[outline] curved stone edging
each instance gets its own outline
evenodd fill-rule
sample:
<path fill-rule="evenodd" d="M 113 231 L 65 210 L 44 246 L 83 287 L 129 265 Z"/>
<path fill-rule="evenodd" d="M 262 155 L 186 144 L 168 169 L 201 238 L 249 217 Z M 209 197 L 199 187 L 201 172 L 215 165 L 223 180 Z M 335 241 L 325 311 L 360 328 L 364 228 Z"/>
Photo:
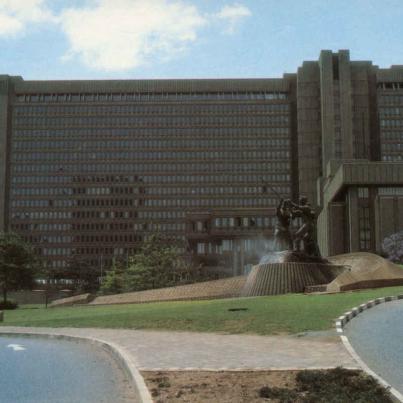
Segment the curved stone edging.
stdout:
<path fill-rule="evenodd" d="M 397 402 L 403 403 L 403 395 L 389 384 L 381 377 L 369 368 L 353 348 L 346 335 L 343 335 L 343 329 L 346 324 L 359 314 L 373 307 L 382 303 L 399 300 L 403 300 L 403 295 L 399 295 L 397 296 L 392 296 L 377 298 L 361 305 L 353 308 L 350 311 L 346 312 L 336 320 L 336 328 L 337 332 L 340 336 L 342 342 L 346 349 L 355 361 L 357 362 L 364 372 L 376 379 L 381 385 L 389 391 L 394 401 Z"/>
<path fill-rule="evenodd" d="M 122 366 L 132 380 L 134 385 L 135 393 L 139 403 L 153 403 L 153 400 L 142 376 L 138 370 L 131 356 L 126 351 L 116 344 L 92 337 L 73 336 L 62 334 L 52 334 L 29 332 L 23 332 L 3 331 L 0 327 L 0 335 L 26 337 L 51 338 L 74 341 L 83 341 L 88 343 L 95 344 L 106 350 L 113 355 L 113 356 Z"/>
<path fill-rule="evenodd" d="M 346 324 L 359 314 L 368 309 L 381 303 L 399 300 L 403 299 L 403 294 L 396 296 L 390 296 L 378 298 L 371 300 L 366 303 L 362 304 L 357 307 L 352 308 L 351 310 L 346 312 L 337 319 L 335 323 L 336 325 L 336 330 L 339 334 L 343 333 L 343 329 Z"/>

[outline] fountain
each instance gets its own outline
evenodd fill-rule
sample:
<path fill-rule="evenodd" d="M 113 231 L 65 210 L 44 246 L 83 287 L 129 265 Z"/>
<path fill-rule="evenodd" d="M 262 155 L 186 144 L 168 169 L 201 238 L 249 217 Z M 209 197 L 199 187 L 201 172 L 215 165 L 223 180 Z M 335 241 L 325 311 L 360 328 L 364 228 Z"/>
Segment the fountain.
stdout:
<path fill-rule="evenodd" d="M 243 296 L 250 296 L 269 295 L 304 292 L 307 287 L 317 286 L 327 284 L 333 280 L 347 268 L 333 264 L 321 257 L 316 239 L 316 215 L 306 197 L 301 197 L 297 205 L 290 200 L 281 200 L 277 208 L 277 221 L 274 236 L 274 250 L 269 252 L 262 257 L 258 265 L 254 266 L 249 274 L 241 294 Z M 290 229 L 291 222 L 296 218 L 300 218 L 302 223 L 296 232 L 292 233 Z"/>

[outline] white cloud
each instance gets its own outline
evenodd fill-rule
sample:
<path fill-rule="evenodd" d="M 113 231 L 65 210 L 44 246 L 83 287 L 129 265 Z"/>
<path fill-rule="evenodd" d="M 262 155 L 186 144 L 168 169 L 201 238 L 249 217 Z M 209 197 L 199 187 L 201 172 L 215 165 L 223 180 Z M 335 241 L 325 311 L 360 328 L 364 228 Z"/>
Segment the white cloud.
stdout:
<path fill-rule="evenodd" d="M 0 0 L 0 36 L 12 36 L 23 32 L 27 25 L 31 23 L 39 23 L 47 21 L 48 22 L 55 21 L 55 18 L 45 5 L 45 0 Z"/>
<path fill-rule="evenodd" d="M 198 29 L 207 24 L 207 19 L 201 15 L 197 8 L 181 0 L 97 0 L 92 7 L 66 9 L 60 16 L 60 23 L 70 43 L 70 48 L 64 58 L 68 59 L 78 55 L 87 66 L 100 70 L 109 71 L 125 71 L 142 65 L 152 60 L 169 58 L 186 48 L 189 43 L 194 42 L 197 38 Z"/>
<path fill-rule="evenodd" d="M 226 21 L 228 25 L 223 31 L 230 34 L 234 32 L 236 26 L 243 18 L 248 17 L 252 15 L 251 11 L 245 6 L 240 4 L 235 4 L 231 5 L 227 5 L 222 8 L 216 15 L 217 18 Z"/>
<path fill-rule="evenodd" d="M 214 27 L 218 21 L 224 26 L 224 32 L 233 33 L 236 26 L 242 19 L 251 15 L 250 10 L 245 6 L 238 4 L 224 6 L 219 12 L 202 14 L 197 7 L 192 4 L 192 0 L 83 0 L 83 5 L 66 7 L 56 15 L 51 12 L 49 8 L 52 4 L 52 0 L 0 0 L 0 38 L 12 36 L 26 32 L 34 24 L 43 24 L 53 23 L 66 35 L 69 47 L 62 59 L 67 60 L 79 59 L 89 68 L 106 71 L 126 71 L 149 63 L 167 60 L 182 52 L 198 39 L 201 29 L 209 25 Z"/>

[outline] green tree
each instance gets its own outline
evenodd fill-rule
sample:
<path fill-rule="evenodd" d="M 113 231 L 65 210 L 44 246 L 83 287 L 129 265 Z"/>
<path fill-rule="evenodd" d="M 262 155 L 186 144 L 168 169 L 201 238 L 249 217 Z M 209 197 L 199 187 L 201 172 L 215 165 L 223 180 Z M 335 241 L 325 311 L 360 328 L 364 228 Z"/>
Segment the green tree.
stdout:
<path fill-rule="evenodd" d="M 0 235 L 0 287 L 2 291 L 4 305 L 6 305 L 8 292 L 12 290 L 29 289 L 33 287 L 35 274 L 39 272 L 40 268 L 39 260 L 35 254 L 31 246 L 22 240 L 17 234 L 11 233 L 4 233 Z"/>
<path fill-rule="evenodd" d="M 136 253 L 129 258 L 128 266 L 124 274 L 124 291 L 138 291 L 148 289 L 160 288 L 174 285 L 175 281 L 175 273 L 180 266 L 182 261 L 177 245 L 170 241 L 158 235 L 153 235 L 142 243 Z"/>
<path fill-rule="evenodd" d="M 77 256 L 73 256 L 69 263 L 68 267 L 63 277 L 70 279 L 74 281 L 74 287 L 77 292 L 94 292 L 98 290 L 99 286 L 98 279 L 100 275 L 100 270 L 98 267 L 94 267 L 88 260 L 81 258 Z"/>
<path fill-rule="evenodd" d="M 100 287 L 100 294 L 106 295 L 111 294 L 115 294 L 123 292 L 124 288 L 123 283 L 124 285 L 124 270 L 121 264 L 114 261 L 112 267 L 107 273 Z"/>
<path fill-rule="evenodd" d="M 100 289 L 100 294 L 112 294 L 122 292 L 128 292 L 167 287 L 199 281 L 206 280 L 205 276 L 201 269 L 201 265 L 196 265 L 189 261 L 185 261 L 179 249 L 180 243 L 164 238 L 159 235 L 153 235 L 141 243 L 134 254 L 129 258 L 126 264 L 122 262 L 114 265 L 107 275 Z"/>

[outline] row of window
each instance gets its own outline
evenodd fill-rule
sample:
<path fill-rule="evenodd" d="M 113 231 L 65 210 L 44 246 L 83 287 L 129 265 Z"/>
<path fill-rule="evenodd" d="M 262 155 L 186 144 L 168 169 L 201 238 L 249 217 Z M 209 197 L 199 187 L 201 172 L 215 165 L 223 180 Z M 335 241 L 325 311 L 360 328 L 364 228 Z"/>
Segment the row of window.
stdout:
<path fill-rule="evenodd" d="M 189 196 L 202 195 L 220 195 L 243 194 L 263 194 L 272 193 L 273 189 L 279 194 L 289 194 L 291 190 L 290 186 L 273 186 L 270 188 L 264 185 L 262 186 L 242 186 L 236 187 L 232 186 L 220 187 L 166 187 L 146 188 L 141 191 L 141 194 L 152 195 L 165 195 L 170 196 L 185 195 Z M 12 195 L 26 196 L 63 195 L 75 195 L 79 194 L 88 195 L 104 195 L 127 194 L 138 194 L 138 189 L 127 187 L 117 188 L 113 187 L 81 188 L 53 188 L 49 187 L 43 188 L 36 187 L 32 188 L 16 188 L 12 189 Z"/>
<path fill-rule="evenodd" d="M 41 236 L 33 236 L 28 240 L 27 241 L 31 243 L 70 243 L 75 239 L 71 236 L 67 235 L 43 235 Z"/>
<path fill-rule="evenodd" d="M 102 222 L 103 223 L 85 222 L 81 222 L 79 223 L 74 223 L 71 225 L 73 231 L 98 231 L 102 230 L 111 231 L 132 231 L 134 228 L 134 224 L 131 222 L 108 223 Z"/>
<path fill-rule="evenodd" d="M 52 196 L 65 196 L 82 194 L 91 195 L 101 195 L 132 194 L 136 194 L 145 193 L 141 189 L 126 187 L 117 188 L 115 187 L 105 187 L 73 188 L 68 187 L 58 188 L 47 187 L 45 188 L 33 187 L 35 188 L 13 188 L 11 192 L 13 196 L 17 195 L 24 196 L 43 196 L 47 195 Z"/>
<path fill-rule="evenodd" d="M 124 164 L 107 164 L 103 163 L 95 164 L 89 164 L 85 163 L 64 165 L 44 164 L 23 164 L 19 165 L 13 164 L 12 173 L 25 173 L 34 172 L 42 173 L 47 172 L 52 173 L 77 172 L 98 172 L 102 173 L 109 172 L 149 172 L 160 173 L 176 172 L 180 173 L 185 172 L 199 173 L 201 174 L 224 171 L 231 172 L 266 171 L 289 171 L 290 161 L 279 162 L 269 161 L 239 163 L 227 161 L 223 162 L 215 161 L 208 163 L 177 163 L 173 162 L 167 163 L 154 163 L 146 161 L 138 164 L 132 164 L 128 163 Z"/>
<path fill-rule="evenodd" d="M 166 231 L 184 231 L 185 229 L 185 223 L 181 223 L 175 222 L 177 223 L 135 223 L 134 226 L 134 230 L 137 231 L 147 231 L 151 232 Z"/>
<path fill-rule="evenodd" d="M 380 105 L 381 104 L 390 105 L 398 104 L 396 105 L 402 105 L 403 103 L 403 95 L 381 95 L 378 97 Z"/>
<path fill-rule="evenodd" d="M 183 210 L 177 211 L 171 211 L 167 210 L 157 211 L 153 210 L 155 211 L 140 211 L 137 213 L 139 219 L 148 219 L 146 220 L 153 219 L 180 219 L 185 217 L 185 213 Z"/>
<path fill-rule="evenodd" d="M 289 138 L 277 138 L 267 137 L 245 138 L 241 137 L 237 138 L 233 137 L 227 138 L 223 137 L 215 138 L 196 138 L 191 138 L 150 139 L 121 140 L 100 140 L 96 139 L 86 140 L 79 139 L 73 140 L 45 141 L 14 141 L 12 144 L 14 150 L 41 150 L 51 149 L 64 150 L 68 149 L 81 150 L 112 149 L 118 148 L 141 149 L 160 149 L 165 150 L 174 149 L 178 149 L 182 152 L 189 148 L 214 149 L 210 151 L 220 148 L 245 147 L 288 147 L 290 143 Z"/>
<path fill-rule="evenodd" d="M 398 140 L 403 141 L 403 131 L 390 131 L 392 132 L 385 131 L 381 131 L 381 137 L 383 142 L 383 140 L 400 141 Z"/>
<path fill-rule="evenodd" d="M 49 94 L 17 94 L 16 99 L 17 103 L 54 102 L 102 102 L 149 101 L 159 101 L 176 100 L 180 101 L 189 100 L 262 100 L 282 100 L 287 99 L 287 93 L 270 91 L 270 92 L 233 91 L 223 92 L 217 91 L 215 92 L 148 92 L 100 93 L 81 93 Z"/>
<path fill-rule="evenodd" d="M 90 218 L 107 219 L 111 218 L 112 219 L 120 218 L 123 219 L 132 218 L 136 218 L 137 216 L 137 212 L 129 211 L 100 211 L 92 210 L 90 211 L 75 211 L 72 213 L 72 217 L 75 218 Z"/>
<path fill-rule="evenodd" d="M 38 199 L 36 200 L 12 200 L 10 205 L 14 208 L 25 207 L 31 208 L 54 207 L 72 207 L 77 205 L 77 200 L 66 199 L 52 200 L 47 200 L 49 199 L 43 200 Z"/>
<path fill-rule="evenodd" d="M 258 115 L 254 116 L 248 114 L 244 115 L 226 116 L 227 115 L 218 116 L 194 116 L 190 115 L 178 116 L 129 116 L 101 116 L 87 117 L 89 116 L 75 117 L 15 117 L 13 123 L 16 126 L 27 126 L 33 128 L 44 127 L 48 128 L 53 127 L 86 126 L 93 127 L 118 127 L 120 126 L 133 128 L 140 127 L 151 127 L 170 128 L 174 127 L 203 126 L 207 127 L 212 126 L 255 126 L 286 125 L 289 121 L 289 115 L 266 115 L 262 116 Z"/>
<path fill-rule="evenodd" d="M 74 213 L 67 211 L 44 211 L 28 212 L 24 212 L 19 211 L 11 213 L 11 217 L 13 219 L 25 219 L 29 220 L 34 219 L 42 219 L 40 220 L 48 219 L 52 220 L 53 219 L 70 219 L 74 217 Z"/>
<path fill-rule="evenodd" d="M 27 223 L 12 223 L 11 225 L 11 229 L 13 230 L 32 231 L 71 231 L 72 227 L 72 224 L 68 223 L 39 223 L 35 224 Z"/>
<path fill-rule="evenodd" d="M 394 127 L 403 128 L 403 120 L 401 119 L 381 119 L 380 122 L 380 126 L 383 127 Z"/>
<path fill-rule="evenodd" d="M 277 221 L 277 217 L 261 217 L 227 217 L 215 218 L 213 222 L 214 227 L 221 229 L 225 228 L 246 227 L 274 227 Z"/>
<path fill-rule="evenodd" d="M 83 175 L 67 176 L 61 175 L 35 176 L 25 177 L 27 176 L 13 176 L 12 183 L 16 184 L 35 183 L 91 183 L 91 184 L 103 182 L 112 183 L 127 183 L 131 182 L 140 183 L 144 181 L 136 176 L 130 175 Z"/>
<path fill-rule="evenodd" d="M 212 115 L 217 114 L 247 114 L 289 112 L 289 105 L 282 103 L 271 103 L 255 104 L 247 103 L 237 104 L 233 103 L 229 104 L 160 104 L 156 105 L 150 104 L 140 105 L 142 104 L 110 105 L 65 105 L 61 106 L 55 105 L 39 105 L 15 106 L 13 109 L 15 116 L 24 116 L 35 115 L 39 116 L 66 115 L 75 115 L 86 116 L 97 115 L 101 116 L 110 115 L 172 115 L 191 114 L 193 115 L 206 114 Z"/>
<path fill-rule="evenodd" d="M 386 188 L 378 188 L 378 195 L 383 195 L 390 196 L 388 195 L 399 196 L 403 196 L 403 187 L 388 187 Z"/>
<path fill-rule="evenodd" d="M 199 242 L 197 245 L 197 254 L 220 254 L 228 252 L 232 252 L 236 248 L 240 247 L 246 252 L 260 253 L 265 251 L 269 248 L 267 244 L 264 240 L 256 239 L 246 239 L 238 240 L 237 244 L 234 240 L 231 239 L 227 240 L 222 240 L 221 243 L 205 242 Z"/>
<path fill-rule="evenodd" d="M 101 152 L 36 152 L 12 153 L 12 162 L 39 161 L 70 161 L 83 160 L 87 161 L 92 159 L 99 160 L 121 160 L 125 159 L 134 160 L 146 160 L 154 162 L 158 160 L 172 160 L 176 162 L 181 159 L 186 160 L 190 159 L 197 160 L 215 160 L 219 159 L 232 160 L 268 159 L 275 160 L 289 158 L 290 154 L 289 150 L 244 150 L 196 151 L 129 151 Z"/>
<path fill-rule="evenodd" d="M 144 187 L 119 187 L 113 186 L 111 187 L 87 187 L 73 188 L 73 194 L 101 195 L 132 194 L 144 194 Z"/>
<path fill-rule="evenodd" d="M 129 137 L 136 139 L 144 138 L 149 141 L 155 141 L 155 144 L 149 143 L 153 147 L 158 147 L 159 142 L 162 138 L 166 138 L 170 141 L 179 141 L 182 137 L 212 139 L 229 137 L 233 138 L 237 137 L 242 138 L 273 135 L 278 136 L 288 137 L 289 131 L 288 127 L 275 126 L 265 127 L 234 127 L 233 125 L 223 126 L 215 127 L 180 127 L 172 128 L 168 127 L 158 128 L 130 128 L 104 127 L 92 128 L 88 127 L 45 129 L 15 129 L 13 132 L 13 137 L 22 137 L 30 139 L 34 141 L 46 138 L 52 139 L 59 138 L 71 139 L 76 138 L 81 141 L 95 139 L 99 141 L 103 139 L 115 139 L 119 137 L 124 138 Z"/>
<path fill-rule="evenodd" d="M 53 231 L 57 232 L 64 231 L 128 231 L 133 231 L 133 223 L 81 223 L 77 224 L 49 223 L 28 224 L 20 223 L 14 223 L 10 226 L 12 230 L 21 231 L 40 231 L 44 232 L 49 231 Z M 42 235 L 42 242 L 49 235 Z"/>
<path fill-rule="evenodd" d="M 201 198 L 189 199 L 161 199 L 145 200 L 145 206 L 148 207 L 209 207 L 213 208 L 220 207 L 254 207 L 275 206 L 278 202 L 278 197 L 259 197 L 255 196 L 250 198 L 245 197 L 241 198 L 233 198 L 213 199 L 207 198 L 199 199 Z"/>
<path fill-rule="evenodd" d="M 233 186 L 229 186 L 223 187 L 166 187 L 146 188 L 146 195 L 178 195 L 182 194 L 187 195 L 189 194 L 194 195 L 209 195 L 220 194 L 224 195 L 235 194 L 251 194 L 272 193 L 272 191 L 265 186 L 241 186 L 237 187 Z M 291 190 L 290 186 L 274 186 L 271 188 L 280 194 L 289 194 Z"/>
<path fill-rule="evenodd" d="M 403 89 L 403 82 L 378 82 L 377 84 L 377 88 L 379 89 L 392 90 L 396 90 Z"/>
<path fill-rule="evenodd" d="M 249 198 L 245 196 L 241 198 L 212 198 L 174 199 L 151 199 L 143 200 L 121 199 L 87 199 L 65 200 L 11 200 L 12 207 L 71 207 L 75 206 L 80 207 L 137 207 L 141 206 L 148 207 L 169 207 L 173 208 L 188 207 L 249 207 L 274 206 L 279 202 L 276 197 L 263 196 L 257 197 L 257 196 Z M 289 196 L 288 193 L 283 196 Z"/>
<path fill-rule="evenodd" d="M 403 108 L 401 107 L 382 107 L 380 108 L 379 109 L 379 114 L 381 117 L 388 116 L 396 116 L 403 115 Z"/>
<path fill-rule="evenodd" d="M 381 158 L 383 162 L 384 161 L 390 161 L 388 162 L 397 161 L 403 161 L 403 155 L 402 155 L 399 153 L 395 154 L 383 154 Z"/>
<path fill-rule="evenodd" d="M 37 219 L 41 220 L 66 219 L 82 219 L 87 218 L 110 219 L 123 218 L 121 219 L 136 218 L 137 216 L 137 212 L 127 211 L 106 211 L 90 210 L 88 211 L 23 211 L 16 211 L 12 213 L 11 218 L 14 219 L 24 219 L 33 220 Z"/>
<path fill-rule="evenodd" d="M 402 153 L 403 151 L 403 142 L 401 143 L 386 143 L 381 144 L 382 153 L 383 152 L 385 151 L 390 152 L 398 152 Z"/>
<path fill-rule="evenodd" d="M 126 182 L 139 181 L 143 184 L 157 184 L 161 185 L 170 184 L 213 184 L 217 183 L 246 184 L 254 184 L 263 180 L 270 183 L 277 182 L 290 182 L 290 174 L 266 173 L 262 173 L 261 175 L 251 174 L 248 175 L 242 174 L 223 173 L 215 175 L 211 174 L 201 175 L 144 175 L 139 180 L 137 176 L 127 176 L 121 175 L 117 176 L 99 175 L 88 175 L 66 176 L 62 174 L 50 175 L 12 176 L 12 184 L 65 183 L 75 183 L 116 182 Z M 270 172 L 288 169 L 278 165 L 283 163 L 272 163 L 270 167 Z"/>
<path fill-rule="evenodd" d="M 142 240 L 141 236 L 133 234 L 119 234 L 97 235 L 92 235 L 84 234 L 82 235 L 74 236 L 74 242 L 81 243 L 113 243 L 122 242 L 129 243 L 138 242 Z M 119 250 L 123 248 L 111 248 L 105 247 L 103 248 L 95 248 L 94 252 L 88 251 L 83 251 L 87 248 L 75 248 L 76 253 L 81 254 L 92 254 L 92 253 L 100 255 L 103 254 L 124 254 Z M 126 253 L 128 252 L 126 248 L 124 248 Z"/>
<path fill-rule="evenodd" d="M 42 255 L 45 256 L 70 256 L 72 251 L 71 248 L 42 248 Z"/>

